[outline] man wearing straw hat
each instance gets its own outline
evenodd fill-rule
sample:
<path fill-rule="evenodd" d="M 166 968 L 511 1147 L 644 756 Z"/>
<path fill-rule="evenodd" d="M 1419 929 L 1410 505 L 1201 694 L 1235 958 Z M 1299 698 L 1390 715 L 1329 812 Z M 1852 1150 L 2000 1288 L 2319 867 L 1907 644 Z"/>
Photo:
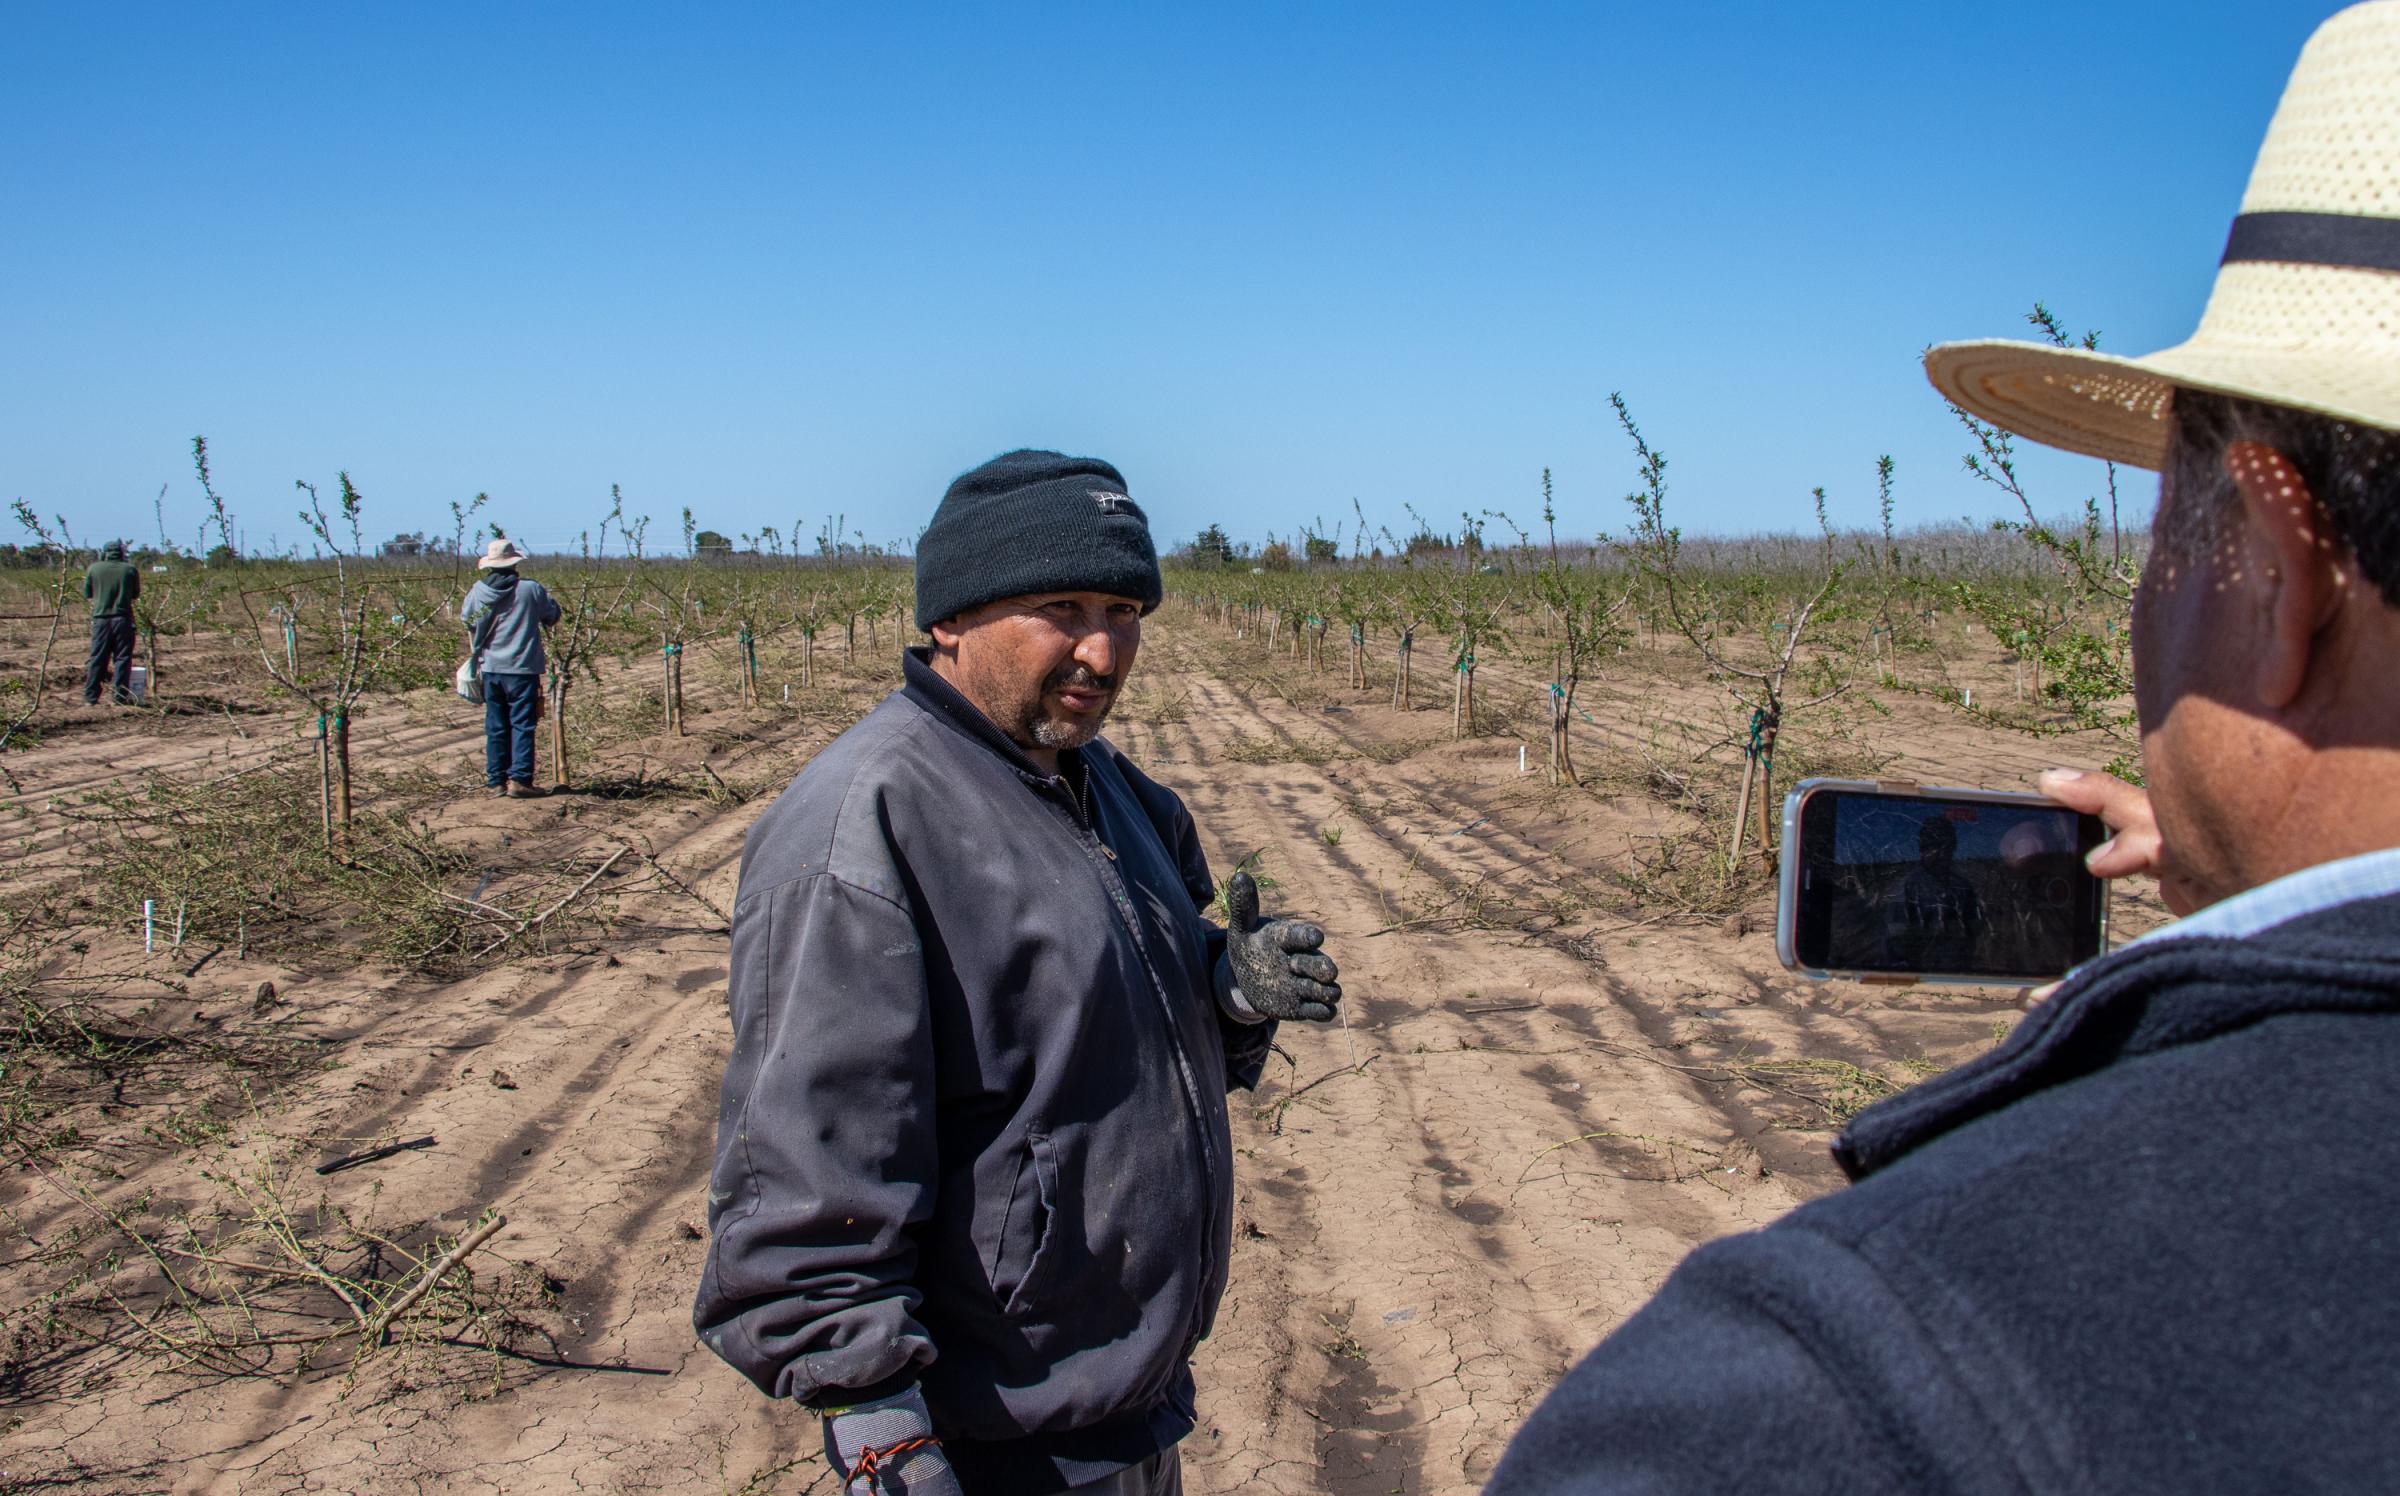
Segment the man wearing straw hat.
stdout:
<path fill-rule="evenodd" d="M 2307 45 L 2268 132 L 2197 335 L 2139 360 L 2005 342 L 1944 344 L 1927 355 L 1932 382 L 1959 407 L 2028 438 L 2162 472 L 2159 511 L 2133 620 L 2146 793 L 2100 773 L 2051 772 L 2045 791 L 2102 816 L 2117 834 L 2091 856 L 2101 875 L 2153 874 L 2180 921 L 2074 973 L 1995 1052 L 1859 1115 L 1834 1148 L 1853 1185 L 1759 1232 L 1702 1248 L 1537 1410 L 1497 1469 L 1491 1492 L 2389 1490 L 2400 1465 L 2400 859 L 2400 262 L 2400 0 L 2339 13 Z"/>

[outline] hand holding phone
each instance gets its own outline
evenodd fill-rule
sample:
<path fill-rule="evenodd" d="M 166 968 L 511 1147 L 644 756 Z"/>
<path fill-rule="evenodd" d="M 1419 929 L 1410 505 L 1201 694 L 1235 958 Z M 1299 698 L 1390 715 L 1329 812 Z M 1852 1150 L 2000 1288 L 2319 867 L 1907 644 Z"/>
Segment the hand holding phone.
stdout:
<path fill-rule="evenodd" d="M 2079 811 L 2098 816 L 2112 836 L 2091 853 L 2090 868 L 2098 877 L 2112 879 L 2143 874 L 2157 878 L 2163 904 L 2180 918 L 2210 902 L 2200 888 L 2180 872 L 2165 849 L 2147 791 L 2105 772 L 2056 769 L 2043 772 L 2038 781 L 2042 793 Z"/>
<path fill-rule="evenodd" d="M 1813 976 L 2020 985 L 2051 980 L 2098 954 L 2106 942 L 2106 887 L 2085 858 L 2108 838 L 2101 817 L 2045 796 L 1980 790 L 1924 788 L 1908 782 L 1811 780 L 1797 786 L 1786 801 L 1777 951 L 1787 966 Z"/>

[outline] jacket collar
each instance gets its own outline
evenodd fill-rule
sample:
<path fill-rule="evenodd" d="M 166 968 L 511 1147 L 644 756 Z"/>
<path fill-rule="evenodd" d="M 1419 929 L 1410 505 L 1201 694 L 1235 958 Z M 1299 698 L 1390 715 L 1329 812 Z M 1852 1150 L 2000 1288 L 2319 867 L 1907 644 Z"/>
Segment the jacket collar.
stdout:
<path fill-rule="evenodd" d="M 1832 1144 L 1835 1158 L 1852 1180 L 1877 1171 L 1942 1135 L 2032 1095 L 2142 1056 L 2195 1044 L 2280 1015 L 2308 1013 L 2400 1014 L 2400 894 L 2339 904 L 2243 939 L 2209 935 L 2134 944 L 2088 965 L 2027 1014 L 2006 1042 L 1989 1053 L 1861 1112 Z"/>
<path fill-rule="evenodd" d="M 1061 774 L 1056 776 L 1043 772 L 984 713 L 930 666 L 930 646 L 919 645 L 904 649 L 904 695 L 950 727 L 998 755 L 1028 779 L 1046 785 L 1061 777 L 1074 783 L 1081 760 L 1080 750 L 1066 749 L 1060 754 Z"/>

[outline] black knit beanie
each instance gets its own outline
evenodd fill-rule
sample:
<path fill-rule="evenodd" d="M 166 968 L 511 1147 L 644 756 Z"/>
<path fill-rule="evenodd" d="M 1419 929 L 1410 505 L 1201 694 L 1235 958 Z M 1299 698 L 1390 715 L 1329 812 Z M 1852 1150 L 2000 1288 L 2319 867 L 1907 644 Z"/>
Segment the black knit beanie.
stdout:
<path fill-rule="evenodd" d="M 1009 451 L 958 477 L 948 489 L 916 549 L 916 621 L 920 631 L 996 599 L 1042 592 L 1091 591 L 1138 599 L 1146 616 L 1163 598 L 1163 583 L 1146 517 L 1126 494 L 1123 477 L 1107 462 L 1038 450 Z"/>

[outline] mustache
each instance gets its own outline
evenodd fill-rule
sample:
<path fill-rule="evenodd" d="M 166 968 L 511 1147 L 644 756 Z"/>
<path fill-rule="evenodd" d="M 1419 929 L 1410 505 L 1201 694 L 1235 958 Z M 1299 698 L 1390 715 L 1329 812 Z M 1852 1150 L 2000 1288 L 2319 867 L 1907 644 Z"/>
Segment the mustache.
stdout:
<path fill-rule="evenodd" d="M 1113 692 L 1118 684 L 1118 675 L 1113 673 L 1102 675 L 1079 663 L 1053 672 L 1046 679 L 1044 685 L 1045 691 L 1067 688 Z"/>

